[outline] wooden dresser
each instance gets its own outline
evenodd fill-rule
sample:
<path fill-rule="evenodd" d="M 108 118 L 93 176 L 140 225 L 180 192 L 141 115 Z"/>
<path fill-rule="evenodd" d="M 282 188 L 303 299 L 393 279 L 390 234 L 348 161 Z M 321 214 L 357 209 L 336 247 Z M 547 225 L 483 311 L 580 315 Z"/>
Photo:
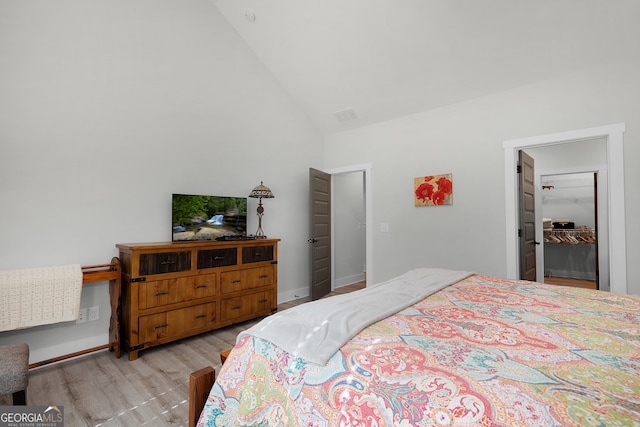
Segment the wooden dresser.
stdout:
<path fill-rule="evenodd" d="M 129 360 L 135 360 L 141 350 L 272 313 L 277 310 L 277 244 L 280 239 L 257 239 L 250 240 L 198 242 L 118 244 L 122 266 L 122 347 L 129 352 Z"/>

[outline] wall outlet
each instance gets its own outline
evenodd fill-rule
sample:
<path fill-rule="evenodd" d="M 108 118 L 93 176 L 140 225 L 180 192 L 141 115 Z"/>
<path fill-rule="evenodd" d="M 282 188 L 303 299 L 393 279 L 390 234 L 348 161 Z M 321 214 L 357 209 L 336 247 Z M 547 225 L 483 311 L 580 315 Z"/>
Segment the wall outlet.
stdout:
<path fill-rule="evenodd" d="M 79 316 L 77 320 L 76 321 L 77 324 L 83 323 L 87 321 L 87 312 L 86 308 L 81 308 L 79 311 Z"/>
<path fill-rule="evenodd" d="M 99 319 L 99 306 L 93 306 L 95 307 L 90 307 L 88 313 L 88 321 L 95 321 Z"/>

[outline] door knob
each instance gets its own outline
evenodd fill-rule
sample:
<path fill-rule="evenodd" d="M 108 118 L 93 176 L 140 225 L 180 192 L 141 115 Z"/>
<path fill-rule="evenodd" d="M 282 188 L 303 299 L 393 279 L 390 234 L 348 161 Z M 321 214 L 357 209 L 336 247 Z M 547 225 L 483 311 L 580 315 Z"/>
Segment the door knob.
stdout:
<path fill-rule="evenodd" d="M 315 243 L 319 241 L 319 240 L 312 238 L 308 239 L 308 242 L 311 243 Z"/>

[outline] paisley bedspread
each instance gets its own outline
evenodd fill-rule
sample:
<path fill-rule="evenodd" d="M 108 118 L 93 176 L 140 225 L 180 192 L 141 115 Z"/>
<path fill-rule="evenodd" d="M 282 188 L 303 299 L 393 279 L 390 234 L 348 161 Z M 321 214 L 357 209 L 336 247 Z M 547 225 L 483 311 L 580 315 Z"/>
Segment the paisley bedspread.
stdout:
<path fill-rule="evenodd" d="M 346 344 L 323 367 L 294 357 L 269 342 L 247 335 L 237 343 L 218 375 L 199 421 L 199 426 L 524 426 L 640 426 L 640 298 L 604 292 L 473 275 L 436 293 L 396 314 L 368 326 Z"/>

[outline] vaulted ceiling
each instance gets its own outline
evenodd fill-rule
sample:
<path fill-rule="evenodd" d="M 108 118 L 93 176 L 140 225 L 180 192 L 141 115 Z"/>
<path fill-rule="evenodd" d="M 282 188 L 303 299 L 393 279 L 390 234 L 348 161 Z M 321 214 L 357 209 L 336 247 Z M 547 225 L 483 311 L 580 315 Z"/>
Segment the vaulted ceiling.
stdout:
<path fill-rule="evenodd" d="M 365 125 L 451 104 L 583 69 L 640 57 L 640 0 L 258 0 L 212 0 L 221 12 L 284 88 L 322 132 L 328 133 Z"/>

